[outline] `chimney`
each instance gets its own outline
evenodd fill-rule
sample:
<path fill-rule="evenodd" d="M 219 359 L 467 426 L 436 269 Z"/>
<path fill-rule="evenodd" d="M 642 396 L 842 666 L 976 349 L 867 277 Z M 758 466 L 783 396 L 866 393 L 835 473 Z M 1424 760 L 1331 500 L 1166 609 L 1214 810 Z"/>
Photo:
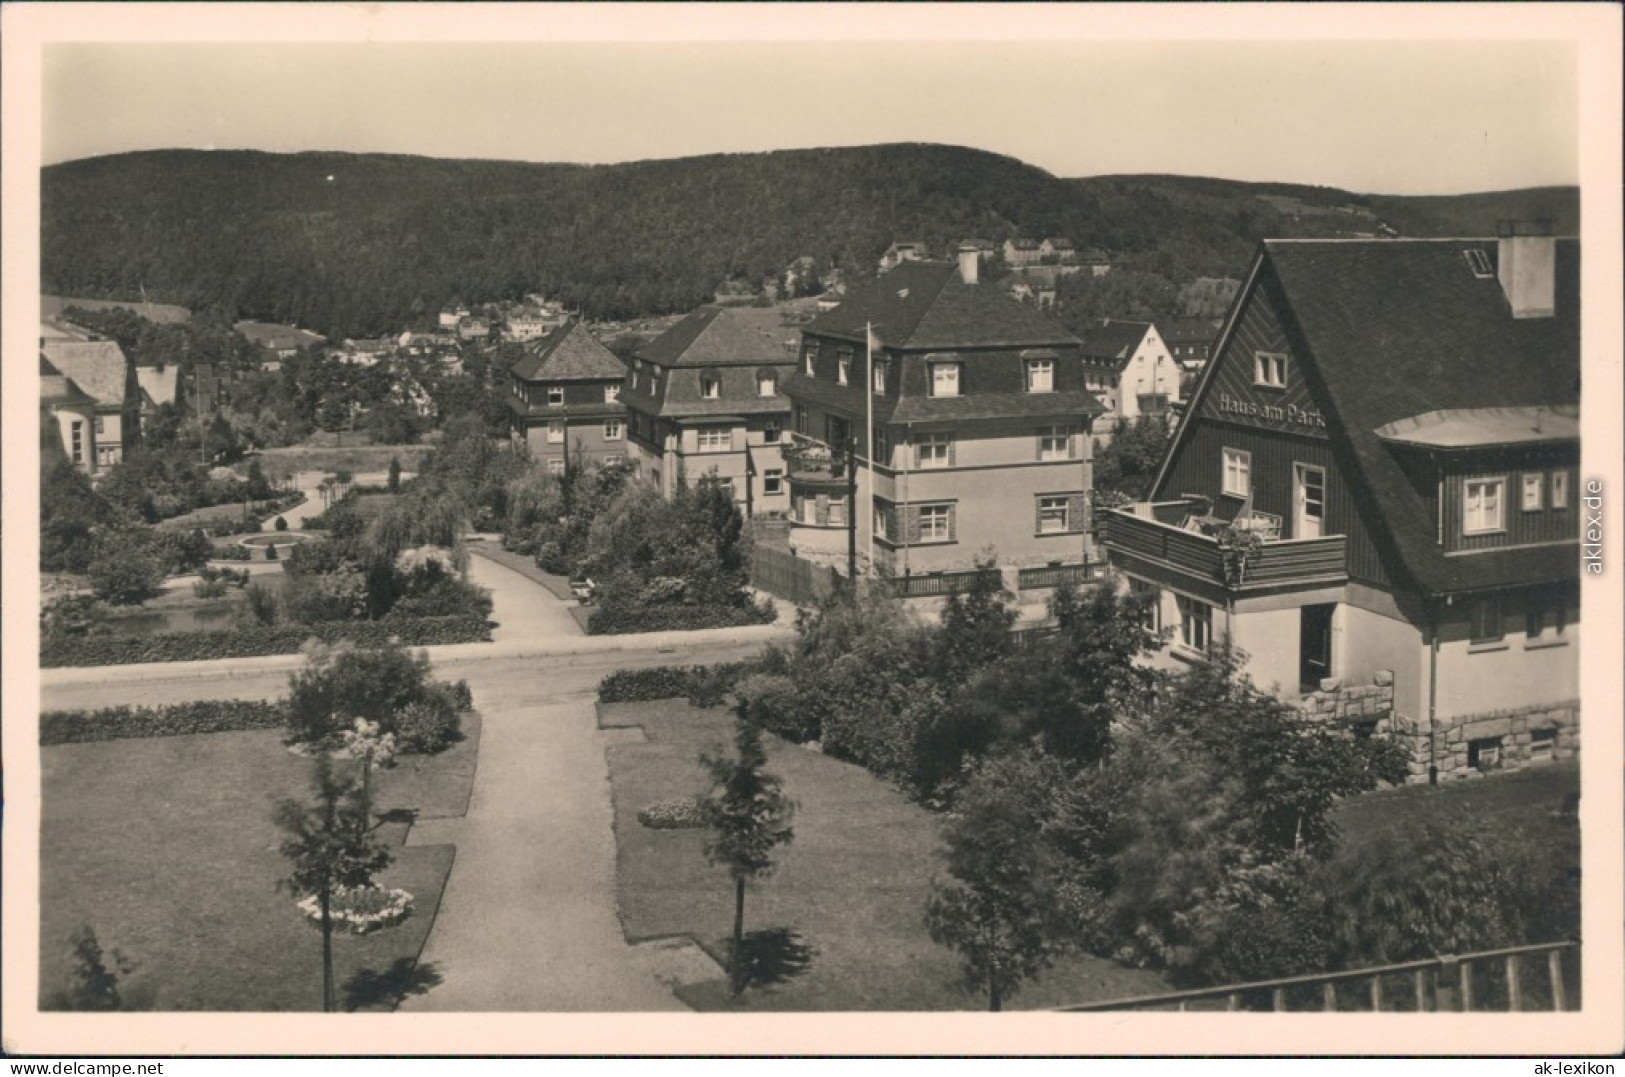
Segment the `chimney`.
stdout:
<path fill-rule="evenodd" d="M 1550 317 L 1555 313 L 1555 243 L 1552 220 L 1504 221 L 1498 223 L 1498 278 L 1510 304 L 1514 319 Z"/>
<path fill-rule="evenodd" d="M 963 284 L 974 285 L 978 283 L 978 276 L 980 252 L 975 246 L 968 244 L 961 244 L 957 250 L 959 271 Z"/>

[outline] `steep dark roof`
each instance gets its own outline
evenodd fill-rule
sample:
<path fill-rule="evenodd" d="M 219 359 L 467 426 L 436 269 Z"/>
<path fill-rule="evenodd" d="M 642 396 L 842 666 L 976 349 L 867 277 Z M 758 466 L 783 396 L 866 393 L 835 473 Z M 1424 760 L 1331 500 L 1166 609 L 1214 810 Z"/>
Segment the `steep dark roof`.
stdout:
<path fill-rule="evenodd" d="M 1102 319 L 1092 323 L 1084 336 L 1081 351 L 1086 358 L 1097 360 L 1128 361 L 1151 327 L 1150 323 L 1118 319 Z"/>
<path fill-rule="evenodd" d="M 117 343 L 112 341 L 47 341 L 42 346 L 43 354 L 57 370 L 71 379 L 103 408 L 115 408 L 124 406 L 130 378 L 125 356 Z"/>
<path fill-rule="evenodd" d="M 293 326 L 249 320 L 236 323 L 233 328 L 252 342 L 276 350 L 298 348 L 326 343 L 326 338 L 318 334 Z"/>
<path fill-rule="evenodd" d="M 899 349 L 958 349 L 1003 346 L 1076 346 L 1079 340 L 1054 321 L 1009 297 L 1000 286 L 986 283 L 964 285 L 953 262 L 909 261 L 851 293 L 842 304 L 816 318 L 804 328 L 807 334 L 837 336 L 862 343 L 866 323 L 870 324 L 879 340 L 888 347 Z"/>
<path fill-rule="evenodd" d="M 1439 594 L 1572 578 L 1577 570 L 1574 548 L 1565 544 L 1446 557 L 1436 542 L 1436 516 L 1402 470 L 1400 454 L 1418 450 L 1385 443 L 1377 430 L 1398 421 L 1441 411 L 1575 405 L 1579 399 L 1579 244 L 1573 240 L 1557 240 L 1554 317 L 1515 319 L 1497 278 L 1475 276 L 1463 252 L 1482 250 L 1492 266 L 1497 263 L 1496 239 L 1444 240 L 1266 241 L 1260 253 L 1253 288 L 1278 288 L 1288 333 L 1309 362 L 1303 364 L 1310 389 L 1326 406 L 1335 449 L 1363 492 L 1359 499 L 1379 536 L 1385 532 L 1404 572 L 1426 593 Z"/>
<path fill-rule="evenodd" d="M 513 365 L 513 373 L 521 379 L 531 381 L 597 381 L 622 379 L 626 373 L 625 364 L 607 348 L 596 340 L 580 322 L 569 322 L 527 346 L 525 355 Z"/>
<path fill-rule="evenodd" d="M 42 353 L 40 360 L 41 392 L 40 402 L 43 405 L 58 406 L 75 405 L 82 406 L 95 404 L 95 400 L 86 393 L 71 379 L 55 368 Z"/>
<path fill-rule="evenodd" d="M 760 365 L 765 362 L 788 363 L 795 361 L 793 353 L 786 345 L 793 346 L 798 337 L 798 328 L 783 326 L 783 312 L 770 308 L 734 308 L 708 304 L 698 308 L 671 328 L 636 352 L 637 358 L 663 366 Z"/>
<path fill-rule="evenodd" d="M 1165 342 L 1169 344 L 1210 344 L 1215 341 L 1222 325 L 1222 319 L 1195 317 L 1173 317 L 1157 320 L 1157 325 Z"/>

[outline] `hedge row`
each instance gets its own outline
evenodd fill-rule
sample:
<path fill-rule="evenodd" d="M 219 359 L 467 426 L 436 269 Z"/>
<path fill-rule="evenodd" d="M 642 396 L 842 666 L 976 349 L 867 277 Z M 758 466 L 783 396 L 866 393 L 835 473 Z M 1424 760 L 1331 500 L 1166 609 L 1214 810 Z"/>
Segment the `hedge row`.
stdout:
<path fill-rule="evenodd" d="M 605 635 L 747 626 L 772 623 L 777 615 L 769 600 L 760 604 L 740 607 L 705 605 L 677 605 L 642 607 L 605 606 L 591 613 L 587 627 L 587 635 Z"/>
<path fill-rule="evenodd" d="M 51 711 L 40 715 L 39 745 L 46 746 L 118 739 L 158 737 L 281 727 L 285 720 L 285 702 L 229 699 L 196 701 L 152 707 L 121 706 L 91 711 L 81 710 Z"/>
<path fill-rule="evenodd" d="M 748 669 L 747 663 L 724 663 L 714 665 L 664 666 L 614 671 L 604 677 L 599 683 L 599 698 L 602 703 L 636 702 L 686 697 L 695 706 L 706 707 L 719 705 Z"/>
<path fill-rule="evenodd" d="M 310 638 L 329 643 L 348 641 L 362 647 L 380 646 L 394 640 L 407 647 L 490 641 L 490 623 L 481 619 L 466 617 L 428 617 L 381 621 L 340 621 L 301 625 L 249 626 L 227 630 L 164 634 L 142 637 L 66 637 L 42 642 L 41 667 L 121 665 L 139 663 L 251 657 L 297 653 Z"/>

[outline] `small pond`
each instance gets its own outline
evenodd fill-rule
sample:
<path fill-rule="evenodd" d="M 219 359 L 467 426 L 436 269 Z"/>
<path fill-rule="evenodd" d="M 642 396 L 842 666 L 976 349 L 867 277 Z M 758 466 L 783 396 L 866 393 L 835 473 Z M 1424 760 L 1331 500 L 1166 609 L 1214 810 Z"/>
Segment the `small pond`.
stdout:
<path fill-rule="evenodd" d="M 248 536 L 240 540 L 241 545 L 258 547 L 273 546 L 281 547 L 294 545 L 307 540 L 309 536 L 300 533 L 280 532 L 273 532 Z"/>

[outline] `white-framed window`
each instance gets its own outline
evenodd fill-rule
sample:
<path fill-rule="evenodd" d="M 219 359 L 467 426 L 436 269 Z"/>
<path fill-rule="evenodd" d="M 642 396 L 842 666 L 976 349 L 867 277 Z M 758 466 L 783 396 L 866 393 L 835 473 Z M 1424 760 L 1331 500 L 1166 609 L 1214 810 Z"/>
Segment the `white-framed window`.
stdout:
<path fill-rule="evenodd" d="M 946 542 L 952 540 L 953 506 L 948 504 L 939 505 L 923 505 L 919 507 L 919 533 L 921 542 Z"/>
<path fill-rule="evenodd" d="M 831 526 L 844 526 L 847 521 L 847 506 L 846 497 L 831 497 L 828 502 L 827 509 L 827 523 Z"/>
<path fill-rule="evenodd" d="M 1490 595 L 1479 598 L 1472 603 L 1470 610 L 1470 637 L 1473 642 L 1489 642 L 1501 640 L 1504 636 L 1504 626 L 1500 595 Z"/>
<path fill-rule="evenodd" d="M 778 419 L 769 419 L 764 422 L 763 431 L 763 439 L 765 443 L 775 443 L 779 442 L 782 432 L 782 428 Z"/>
<path fill-rule="evenodd" d="M 758 396 L 763 397 L 770 397 L 776 394 L 777 390 L 776 375 L 763 373 L 758 375 Z"/>
<path fill-rule="evenodd" d="M 891 508 L 876 504 L 874 508 L 873 527 L 875 538 L 884 541 L 891 541 Z"/>
<path fill-rule="evenodd" d="M 1550 473 L 1550 508 L 1555 509 L 1563 509 L 1568 507 L 1568 475 L 1566 471 L 1558 470 Z"/>
<path fill-rule="evenodd" d="M 1131 594 L 1145 598 L 1146 604 L 1143 625 L 1152 632 L 1160 632 L 1162 627 L 1161 618 L 1161 592 L 1159 588 L 1144 580 L 1130 578 L 1129 584 Z"/>
<path fill-rule="evenodd" d="M 780 495 L 783 491 L 783 481 L 784 473 L 783 469 L 766 469 L 763 473 L 763 494 L 770 496 Z"/>
<path fill-rule="evenodd" d="M 631 373 L 631 387 L 635 389 L 639 387 L 639 369 L 634 369 Z"/>
<path fill-rule="evenodd" d="M 556 457 L 548 460 L 548 470 L 550 474 L 561 475 L 566 471 L 566 461 L 560 457 Z"/>
<path fill-rule="evenodd" d="M 1505 480 L 1501 478 L 1469 479 L 1464 482 L 1464 505 L 1463 532 L 1468 535 L 1495 532 L 1504 529 Z"/>
<path fill-rule="evenodd" d="M 84 421 L 71 421 L 70 430 L 71 461 L 75 463 L 81 463 L 84 459 Z"/>
<path fill-rule="evenodd" d="M 621 392 L 621 386 L 617 385 L 606 385 L 603 390 L 604 396 L 604 402 L 609 403 L 618 402 Z"/>
<path fill-rule="evenodd" d="M 957 397 L 960 393 L 960 364 L 956 362 L 938 362 L 930 364 L 931 381 L 930 386 L 930 397 Z"/>
<path fill-rule="evenodd" d="M 1205 652 L 1211 643 L 1212 633 L 1212 606 L 1199 600 L 1181 595 L 1175 597 L 1180 615 L 1180 641 L 1188 648 Z"/>
<path fill-rule="evenodd" d="M 849 385 L 852 360 L 850 351 L 842 348 L 837 357 L 837 381 L 839 385 Z"/>
<path fill-rule="evenodd" d="M 1092 391 L 1106 391 L 1110 386 L 1110 377 L 1105 373 L 1094 371 L 1090 371 L 1085 374 L 1085 387 Z"/>
<path fill-rule="evenodd" d="M 563 386 L 551 386 L 547 388 L 547 405 L 561 405 L 565 403 L 565 395 Z"/>
<path fill-rule="evenodd" d="M 1040 428 L 1039 439 L 1038 460 L 1045 461 L 1065 460 L 1074 458 L 1074 428 L 1066 425 Z"/>
<path fill-rule="evenodd" d="M 1054 361 L 1050 359 L 1038 359 L 1026 361 L 1026 390 L 1031 393 L 1050 392 L 1054 391 Z"/>
<path fill-rule="evenodd" d="M 621 440 L 624 435 L 624 425 L 621 419 L 606 419 L 604 423 L 603 434 L 605 440 Z"/>
<path fill-rule="evenodd" d="M 700 381 L 701 397 L 705 399 L 718 399 L 720 394 L 720 379 L 714 375 L 706 374 L 701 377 Z"/>
<path fill-rule="evenodd" d="M 699 427 L 697 431 L 698 452 L 721 452 L 731 450 L 731 428 L 723 425 Z"/>
<path fill-rule="evenodd" d="M 99 436 L 105 434 L 104 416 L 98 415 L 94 417 L 94 433 Z"/>
<path fill-rule="evenodd" d="M 1279 388 L 1284 388 L 1287 380 L 1287 357 L 1284 353 L 1266 352 L 1255 352 L 1255 385 Z"/>
<path fill-rule="evenodd" d="M 944 468 L 950 467 L 953 459 L 953 436 L 947 433 L 920 434 L 916 441 L 916 467 L 921 469 Z"/>
<path fill-rule="evenodd" d="M 804 369 L 805 374 L 809 377 L 815 376 L 816 361 L 818 353 L 818 345 L 816 341 L 810 341 L 805 344 L 803 353 Z"/>
<path fill-rule="evenodd" d="M 885 395 L 888 373 L 888 364 L 886 360 L 876 359 L 873 364 L 872 385 L 872 391 L 876 394 Z"/>
<path fill-rule="evenodd" d="M 560 420 L 545 424 L 545 442 L 552 444 L 562 444 L 566 438 L 566 424 Z"/>
<path fill-rule="evenodd" d="M 1524 473 L 1522 477 L 1521 498 L 1521 506 L 1523 511 L 1541 511 L 1544 507 L 1544 473 Z"/>
<path fill-rule="evenodd" d="M 112 466 L 117 463 L 118 450 L 118 446 L 106 446 L 108 447 L 97 446 L 97 462 L 99 466 Z"/>
<path fill-rule="evenodd" d="M 1037 531 L 1041 534 L 1066 533 L 1069 529 L 1069 512 L 1070 498 L 1063 496 L 1043 497 L 1038 498 Z"/>
<path fill-rule="evenodd" d="M 1224 495 L 1244 498 L 1251 494 L 1250 452 L 1225 448 L 1222 451 L 1223 462 L 1222 481 L 1222 491 Z"/>
<path fill-rule="evenodd" d="M 807 435 L 809 422 L 807 409 L 801 405 L 796 405 L 794 412 L 794 422 L 796 432 L 803 435 Z"/>

